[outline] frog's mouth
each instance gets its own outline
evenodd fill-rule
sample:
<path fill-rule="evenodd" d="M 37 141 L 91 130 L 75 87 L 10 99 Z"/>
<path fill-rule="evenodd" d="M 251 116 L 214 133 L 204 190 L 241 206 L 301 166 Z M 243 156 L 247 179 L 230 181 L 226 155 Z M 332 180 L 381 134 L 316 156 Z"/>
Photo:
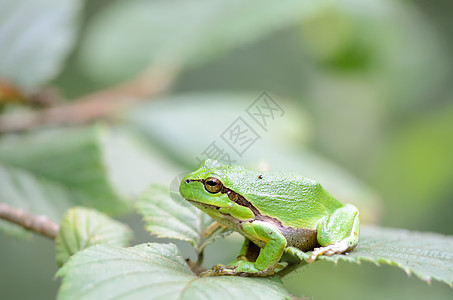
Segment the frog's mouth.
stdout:
<path fill-rule="evenodd" d="M 198 207 L 203 208 L 214 210 L 218 210 L 221 208 L 218 206 L 207 204 L 193 200 L 187 199 L 185 199 L 194 205 Z"/>

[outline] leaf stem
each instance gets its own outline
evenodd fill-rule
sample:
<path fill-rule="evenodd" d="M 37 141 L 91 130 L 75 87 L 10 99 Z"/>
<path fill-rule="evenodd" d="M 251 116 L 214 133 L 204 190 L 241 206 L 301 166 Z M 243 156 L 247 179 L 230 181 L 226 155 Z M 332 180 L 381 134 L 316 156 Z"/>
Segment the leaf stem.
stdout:
<path fill-rule="evenodd" d="M 44 236 L 51 239 L 55 239 L 59 229 L 59 225 L 46 216 L 40 215 L 36 215 L 28 213 L 20 209 L 12 207 L 9 205 L 4 203 L 0 203 L 0 218 L 9 222 L 19 225 L 28 230 L 33 232 Z"/>

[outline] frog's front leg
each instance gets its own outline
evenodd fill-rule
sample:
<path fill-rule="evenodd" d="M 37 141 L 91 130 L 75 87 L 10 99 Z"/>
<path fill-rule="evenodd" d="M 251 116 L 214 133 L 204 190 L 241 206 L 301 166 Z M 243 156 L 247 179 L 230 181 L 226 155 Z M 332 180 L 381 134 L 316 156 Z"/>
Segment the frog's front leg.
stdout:
<path fill-rule="evenodd" d="M 252 239 L 261 241 L 265 243 L 265 246 L 261 249 L 256 261 L 248 261 L 246 255 L 248 247 L 254 243 L 246 241 L 237 260 L 225 266 L 221 265 L 217 265 L 213 267 L 213 270 L 209 270 L 201 274 L 202 277 L 216 275 L 236 275 L 263 276 L 272 275 L 276 266 L 280 259 L 287 244 L 286 238 L 282 234 L 276 227 L 267 222 L 257 221 L 245 222 L 242 225 L 243 232 Z"/>
<path fill-rule="evenodd" d="M 354 249 L 358 242 L 359 234 L 359 213 L 356 207 L 347 203 L 346 205 L 338 209 L 332 214 L 321 219 L 317 226 L 317 237 L 318 243 L 322 246 L 313 250 L 310 256 L 306 261 L 310 263 L 314 261 L 318 256 L 323 255 L 330 256 L 334 254 L 339 254 Z"/>

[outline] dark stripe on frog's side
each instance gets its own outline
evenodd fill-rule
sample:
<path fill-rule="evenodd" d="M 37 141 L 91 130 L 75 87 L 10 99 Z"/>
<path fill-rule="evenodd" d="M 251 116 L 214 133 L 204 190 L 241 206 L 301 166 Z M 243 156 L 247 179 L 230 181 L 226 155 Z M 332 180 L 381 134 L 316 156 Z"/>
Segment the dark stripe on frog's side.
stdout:
<path fill-rule="evenodd" d="M 256 220 L 266 221 L 275 225 L 285 237 L 287 240 L 287 246 L 293 246 L 303 251 L 313 250 L 314 248 L 319 246 L 317 239 L 317 230 L 307 229 L 299 229 L 288 226 L 283 225 L 281 221 L 275 218 L 266 215 L 262 215 L 260 211 L 249 201 L 241 195 L 223 186 L 221 192 L 222 193 L 227 195 L 230 200 L 242 206 L 249 208 L 254 214 Z"/>
<path fill-rule="evenodd" d="M 251 202 L 247 200 L 241 195 L 223 186 L 220 192 L 227 195 L 230 200 L 241 206 L 249 208 L 253 213 L 254 214 L 256 219 L 263 220 L 263 219 L 257 217 L 263 217 L 261 213 Z M 276 222 L 282 223 L 280 221 L 274 218 L 267 216 L 266 216 L 268 219 L 272 219 L 274 224 Z"/>

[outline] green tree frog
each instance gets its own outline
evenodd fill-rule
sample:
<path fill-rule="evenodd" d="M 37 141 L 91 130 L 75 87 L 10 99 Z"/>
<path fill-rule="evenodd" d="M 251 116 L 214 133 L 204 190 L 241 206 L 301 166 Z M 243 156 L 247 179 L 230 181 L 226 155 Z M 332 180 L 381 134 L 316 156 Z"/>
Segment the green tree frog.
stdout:
<path fill-rule="evenodd" d="M 298 175 L 272 171 L 267 172 L 250 170 L 236 165 L 224 165 L 217 161 L 209 159 L 203 163 L 199 169 L 185 176 L 180 185 L 180 194 L 189 202 L 209 215 L 219 223 L 240 233 L 246 238 L 237 260 L 227 265 L 218 265 L 201 275 L 222 275 L 265 276 L 273 274 L 286 248 L 292 246 L 304 251 L 312 251 L 307 261 L 312 262 L 319 256 L 343 253 L 354 249 L 358 242 L 359 226 L 359 212 L 355 206 L 349 204 L 343 205 L 314 180 Z"/>

